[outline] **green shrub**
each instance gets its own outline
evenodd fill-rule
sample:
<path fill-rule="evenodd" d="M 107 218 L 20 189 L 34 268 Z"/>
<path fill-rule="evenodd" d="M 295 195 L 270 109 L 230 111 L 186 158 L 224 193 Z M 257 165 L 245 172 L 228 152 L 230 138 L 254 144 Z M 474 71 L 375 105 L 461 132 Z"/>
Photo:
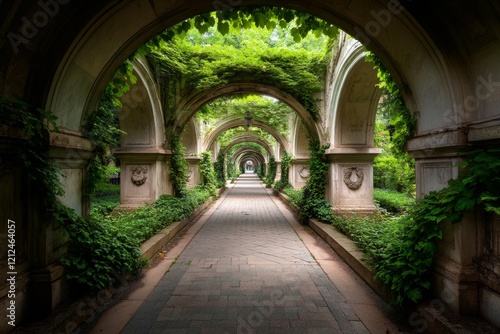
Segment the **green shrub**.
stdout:
<path fill-rule="evenodd" d="M 291 187 L 287 187 L 283 189 L 283 193 L 284 193 L 290 198 L 290 202 L 295 206 L 298 207 L 300 202 L 302 201 L 303 194 L 303 190 L 301 189 L 295 189 Z"/>
<path fill-rule="evenodd" d="M 186 191 L 185 197 L 181 198 L 168 195 L 163 195 L 154 203 L 138 209 L 132 212 L 123 212 L 114 216 L 108 214 L 112 210 L 103 209 L 103 202 L 93 206 L 89 219 L 85 220 L 66 209 L 68 217 L 71 217 L 71 221 L 66 223 L 66 227 L 72 241 L 69 254 L 60 261 L 65 265 L 68 279 L 84 286 L 91 290 L 96 290 L 104 288 L 111 282 L 114 272 L 120 273 L 124 270 L 137 272 L 144 263 L 139 248 L 142 243 L 167 226 L 188 217 L 195 208 L 207 200 L 211 195 L 210 191 L 201 185 Z"/>
<path fill-rule="evenodd" d="M 384 189 L 374 188 L 374 201 L 377 206 L 391 213 L 400 214 L 405 212 L 415 203 L 415 199 L 409 195 L 397 192 L 398 191 Z"/>
<path fill-rule="evenodd" d="M 275 187 L 276 191 L 281 191 L 285 188 L 291 186 L 288 179 L 289 175 L 289 171 L 292 161 L 292 155 L 285 151 L 281 163 L 281 175 L 280 180 L 275 183 Z"/>

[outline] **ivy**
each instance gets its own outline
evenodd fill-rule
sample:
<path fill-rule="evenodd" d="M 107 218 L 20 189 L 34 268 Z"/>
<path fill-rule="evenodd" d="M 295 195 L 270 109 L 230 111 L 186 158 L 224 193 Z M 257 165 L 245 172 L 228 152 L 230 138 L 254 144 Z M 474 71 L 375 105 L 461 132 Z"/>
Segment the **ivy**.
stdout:
<path fill-rule="evenodd" d="M 376 222 L 371 226 L 360 226 L 359 222 L 351 223 L 340 218 L 336 218 L 334 225 L 350 235 L 355 240 L 365 239 L 359 244 L 367 252 L 367 256 L 375 272 L 375 279 L 386 287 L 394 297 L 393 303 L 401 307 L 410 303 L 420 302 L 430 288 L 431 270 L 438 242 L 442 237 L 442 226 L 443 222 L 459 223 L 463 218 L 465 213 L 477 210 L 482 210 L 496 214 L 500 214 L 500 179 L 498 172 L 500 165 L 500 149 L 479 149 L 463 154 L 466 162 L 459 166 L 465 170 L 457 179 L 453 179 L 448 182 L 448 187 L 436 192 L 432 192 L 409 209 L 407 214 L 403 215 L 389 223 Z M 373 226 L 381 226 L 368 234 L 365 232 L 371 230 Z"/>
<path fill-rule="evenodd" d="M 271 188 L 274 182 L 276 177 L 277 167 L 277 163 L 274 156 L 271 156 L 269 162 L 267 166 L 266 178 L 265 182 L 266 184 L 266 188 Z"/>
<path fill-rule="evenodd" d="M 215 30 L 222 35 L 227 35 L 231 32 L 237 34 L 246 29 L 256 28 L 274 31 L 279 28 L 288 30 L 294 43 L 301 43 L 307 42 L 307 37 L 311 35 L 317 38 L 325 36 L 330 39 L 336 39 L 339 33 L 339 29 L 331 24 L 307 13 L 287 8 L 262 6 L 260 7 L 240 7 L 236 11 L 232 6 L 220 3 L 216 5 L 216 12 L 203 14 L 182 22 L 156 36 L 148 43 L 140 48 L 137 53 L 142 54 L 148 53 L 154 48 L 160 45 L 164 41 L 169 41 L 176 37 L 185 38 L 188 33 L 195 29 L 200 35 L 204 35 Z M 300 48 L 305 45 L 299 45 Z"/>
<path fill-rule="evenodd" d="M 291 166 L 292 160 L 292 155 L 285 151 L 281 162 L 281 177 L 279 181 L 275 184 L 275 190 L 277 191 L 281 191 L 285 188 L 291 187 L 291 185 L 289 182 L 289 170 Z"/>
<path fill-rule="evenodd" d="M 226 160 L 225 154 L 222 153 L 222 151 L 218 153 L 217 160 L 214 165 L 214 167 L 215 173 L 217 177 L 217 187 L 220 188 L 224 188 L 226 184 L 226 167 L 225 158 Z"/>
<path fill-rule="evenodd" d="M 258 95 L 248 94 L 250 95 L 239 95 L 228 97 L 221 97 L 204 105 L 196 114 L 196 118 L 204 121 L 211 125 L 229 116 L 243 119 L 248 111 L 254 121 L 258 121 L 267 124 L 272 128 L 276 130 L 286 137 L 288 134 L 288 122 L 282 121 L 294 113 L 293 109 L 281 101 Z"/>
<path fill-rule="evenodd" d="M 237 170 L 235 164 L 228 160 L 227 163 L 227 168 L 226 166 L 228 176 L 231 181 L 231 183 L 234 183 L 235 180 L 239 175 Z"/>
<path fill-rule="evenodd" d="M 60 181 L 63 176 L 61 169 L 51 159 L 48 145 L 51 129 L 57 133 L 59 130 L 56 124 L 57 117 L 50 112 L 39 108 L 35 108 L 28 104 L 22 101 L 8 98 L 4 96 L 0 96 L 0 124 L 19 129 L 23 140 L 16 146 L 17 156 L 20 160 L 30 182 L 33 186 L 30 191 L 36 192 L 44 203 L 43 207 L 45 207 L 49 212 L 58 209 L 60 202 L 58 197 L 64 195 L 64 190 Z"/>
<path fill-rule="evenodd" d="M 303 192 L 302 200 L 299 204 L 300 210 L 300 219 L 302 223 L 307 223 L 308 220 L 312 218 L 316 218 L 321 221 L 328 223 L 332 222 L 332 212 L 330 203 L 325 200 L 325 195 L 327 180 L 326 178 L 329 166 L 327 159 L 324 153 L 328 145 L 320 145 L 319 139 L 310 139 L 309 144 L 310 157 L 308 163 L 309 176 L 304 187 Z"/>
<path fill-rule="evenodd" d="M 389 129 L 394 149 L 396 154 L 403 154 L 405 151 L 405 146 L 408 141 L 414 137 L 416 131 L 417 121 L 417 114 L 412 112 L 407 108 L 400 91 L 396 83 L 393 79 L 390 73 L 375 54 L 368 52 L 365 60 L 373 63 L 380 81 L 379 86 L 382 90 L 382 96 L 381 109 L 387 116 L 389 120 Z"/>
<path fill-rule="evenodd" d="M 313 52 L 305 50 L 293 50 L 285 48 L 277 48 L 257 46 L 239 49 L 232 45 L 221 44 L 208 45 L 190 44 L 189 39 L 173 38 L 167 43 L 160 43 L 159 47 L 153 50 L 148 59 L 158 77 L 163 80 L 176 81 L 182 83 L 177 87 L 185 87 L 187 93 L 191 88 L 201 91 L 221 86 L 244 77 L 253 78 L 262 84 L 272 85 L 293 96 L 316 118 L 318 114 L 317 101 L 313 95 L 322 90 L 322 83 L 326 67 L 326 58 L 324 52 Z M 175 108 L 166 108 L 167 111 Z M 170 96 L 170 101 L 174 98 Z"/>
<path fill-rule="evenodd" d="M 118 108 L 122 106 L 120 99 L 123 95 L 129 91 L 132 85 L 136 83 L 137 79 L 133 74 L 133 67 L 129 62 L 125 62 L 119 68 L 110 82 L 107 86 L 101 98 L 99 106 L 97 109 L 86 117 L 83 133 L 87 138 L 93 142 L 95 146 L 94 155 L 89 161 L 86 167 L 86 175 L 84 189 L 86 195 L 93 197 L 98 187 L 108 182 L 109 179 L 106 167 L 114 157 L 109 154 L 110 149 L 116 147 L 120 147 L 120 136 L 126 133 L 119 128 Z"/>
<path fill-rule="evenodd" d="M 185 148 L 182 143 L 178 134 L 174 134 L 171 138 L 171 147 L 172 155 L 170 161 L 170 168 L 169 172 L 170 180 L 172 183 L 174 194 L 177 197 L 184 197 L 187 192 L 187 183 L 189 180 L 189 173 L 188 164 L 185 158 Z"/>
<path fill-rule="evenodd" d="M 209 190 L 210 194 L 215 196 L 217 193 L 217 177 L 215 173 L 214 167 L 212 163 L 212 153 L 209 151 L 205 151 L 201 153 L 201 159 L 199 163 L 200 172 L 202 179 L 202 186 Z"/>

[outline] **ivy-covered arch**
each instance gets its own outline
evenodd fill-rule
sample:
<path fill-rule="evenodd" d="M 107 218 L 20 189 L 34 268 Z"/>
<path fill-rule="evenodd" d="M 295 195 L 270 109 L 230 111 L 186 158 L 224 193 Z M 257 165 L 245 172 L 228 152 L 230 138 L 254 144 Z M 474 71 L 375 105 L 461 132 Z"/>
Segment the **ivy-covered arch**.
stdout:
<path fill-rule="evenodd" d="M 338 56 L 339 60 L 331 88 L 330 97 L 327 103 L 326 117 L 332 126 L 332 132 L 329 140 L 333 148 L 348 148 L 359 147 L 368 148 L 373 147 L 373 130 L 377 107 L 379 102 L 381 91 L 377 86 L 379 82 L 376 71 L 373 67 L 373 64 L 366 61 L 366 50 L 362 44 L 353 39 L 346 39 L 344 48 Z"/>
<path fill-rule="evenodd" d="M 174 129 L 181 129 L 192 116 L 205 104 L 218 98 L 235 94 L 260 94 L 270 96 L 279 100 L 285 103 L 295 110 L 306 127 L 311 137 L 316 138 L 322 138 L 322 133 L 321 129 L 314 120 L 311 114 L 293 97 L 275 87 L 259 84 L 257 78 L 246 78 L 247 82 L 241 82 L 229 83 L 223 86 L 217 87 L 200 92 L 195 91 L 181 99 L 177 105 L 177 110 L 180 110 L 175 122 Z"/>
<path fill-rule="evenodd" d="M 236 145 L 243 143 L 255 143 L 260 145 L 264 148 L 268 155 L 269 156 L 273 155 L 274 151 L 268 144 L 268 143 L 261 139 L 255 136 L 238 136 L 233 139 L 230 145 L 223 149 L 223 154 L 226 154 L 230 152 L 231 148 L 232 148 Z"/>
<path fill-rule="evenodd" d="M 245 119 L 240 119 L 228 118 L 227 121 L 219 125 L 219 127 L 212 132 L 205 138 L 203 146 L 207 149 L 212 147 L 218 136 L 226 130 L 240 126 L 245 126 Z M 289 151 L 290 145 L 286 137 L 265 123 L 257 121 L 252 121 L 252 126 L 263 129 L 273 136 L 278 142 L 283 149 Z"/>

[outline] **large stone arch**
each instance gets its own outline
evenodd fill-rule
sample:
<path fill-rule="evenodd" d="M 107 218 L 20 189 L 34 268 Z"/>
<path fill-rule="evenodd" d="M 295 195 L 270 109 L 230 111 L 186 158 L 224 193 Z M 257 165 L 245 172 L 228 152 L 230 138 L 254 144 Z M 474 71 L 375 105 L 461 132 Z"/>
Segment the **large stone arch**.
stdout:
<path fill-rule="evenodd" d="M 322 138 L 322 129 L 316 124 L 311 115 L 297 100 L 290 95 L 281 91 L 275 87 L 258 83 L 248 82 L 239 82 L 237 83 L 229 83 L 223 86 L 217 87 L 200 92 L 196 91 L 184 97 L 177 105 L 177 109 L 181 111 L 176 121 L 176 127 L 180 128 L 205 104 L 217 98 L 234 94 L 261 94 L 270 96 L 279 100 L 288 105 L 297 113 L 304 123 L 311 136 Z"/>
<path fill-rule="evenodd" d="M 244 162 L 245 161 L 252 161 L 253 164 L 256 169 L 260 166 L 265 164 L 265 158 L 261 153 L 254 150 L 254 149 L 243 148 L 235 152 L 235 153 L 232 160 L 235 165 L 237 168 L 241 168 L 241 166 Z"/>
<path fill-rule="evenodd" d="M 380 0 L 336 1 L 311 0 L 306 3 L 272 0 L 250 0 L 245 2 L 231 1 L 234 7 L 251 5 L 284 6 L 308 12 L 337 25 L 376 53 L 398 82 L 408 106 L 420 114 L 417 137 L 409 143 L 408 149 L 417 159 L 417 180 L 419 195 L 445 186 L 447 179 L 458 174 L 456 152 L 470 145 L 480 145 L 500 139 L 498 124 L 500 118 L 498 97 L 500 76 L 499 5 L 497 1 L 462 1 L 444 0 L 429 6 L 427 2 L 407 1 L 403 9 L 397 1 L 388 2 Z M 81 182 L 84 178 L 82 165 L 93 147 L 81 137 L 82 120 L 87 113 L 95 109 L 105 86 L 119 65 L 140 45 L 161 30 L 191 16 L 216 9 L 211 1 L 194 0 L 189 2 L 152 0 L 108 1 L 58 1 L 52 17 L 23 43 L 8 39 L 14 35 L 21 36 L 25 28 L 23 18 L 30 18 L 41 9 L 38 1 L 8 2 L 12 7 L 3 6 L 0 15 L 2 37 L 9 36 L 0 42 L 0 88 L 9 96 L 20 97 L 37 106 L 43 106 L 56 114 L 63 133 L 51 136 L 51 147 L 65 151 L 59 157 L 67 171 L 73 169 L 72 192 L 81 194 Z M 497 292 L 478 287 L 483 284 L 473 259 L 483 254 L 485 233 L 481 219 L 470 216 L 460 226 L 450 227 L 446 244 L 440 252 L 436 270 L 439 274 L 434 285 L 437 294 L 443 291 L 452 293 L 455 298 L 448 305 L 464 313 L 480 313 L 498 324 L 497 311 L 500 298 Z M 42 234 L 36 234 L 41 249 L 35 249 L 31 264 L 40 269 L 36 274 L 37 284 L 32 285 L 30 294 L 47 296 L 45 305 L 37 305 L 39 310 L 52 310 L 61 299 L 58 271 L 51 249 L 52 227 L 48 222 Z M 9 184 L 19 184 L 20 175 L 9 175 Z M 37 226 L 37 214 L 28 216 L 30 225 Z M 71 162 L 61 160 L 69 160 L 70 151 L 77 154 Z M 19 306 L 28 299 L 18 295 Z M 493 251 L 498 257 L 498 241 Z M 486 301 L 479 305 L 480 293 Z M 84 201 L 77 200 L 75 206 Z"/>
<path fill-rule="evenodd" d="M 114 150 L 114 154 L 119 158 L 121 163 L 120 192 L 121 205 L 125 207 L 134 207 L 153 202 L 163 194 L 172 193 L 167 177 L 165 161 L 169 159 L 171 152 L 164 149 L 164 118 L 157 87 L 154 78 L 146 62 L 142 59 L 137 59 L 132 64 L 137 81 L 128 92 L 121 97 L 122 106 L 118 110 L 120 128 L 126 133 L 121 136 L 121 147 Z M 144 182 L 133 179 L 139 174 L 146 178 Z"/>
<path fill-rule="evenodd" d="M 231 144 L 224 148 L 223 153 L 227 153 L 231 148 L 238 144 L 243 143 L 255 143 L 261 145 L 266 151 L 268 155 L 269 156 L 273 155 L 274 150 L 268 145 L 268 143 L 254 136 L 250 136 L 242 135 L 243 136 L 238 136 L 232 140 Z"/>
<path fill-rule="evenodd" d="M 373 147 L 374 126 L 376 113 L 381 91 L 377 86 L 379 80 L 372 63 L 365 61 L 366 53 L 364 46 L 355 40 L 341 35 L 340 41 L 341 45 L 337 58 L 337 62 L 328 91 L 326 106 L 327 119 L 331 122 L 330 148 L 325 152 L 330 161 L 329 179 L 326 196 L 331 203 L 335 211 L 362 212 L 368 212 L 376 210 L 373 204 L 373 158 L 382 151 Z M 350 184 L 349 180 L 355 182 Z"/>
<path fill-rule="evenodd" d="M 67 50 L 53 73 L 49 91 L 46 97 L 46 106 L 60 116 L 60 126 L 76 131 L 80 129 L 82 116 L 88 111 L 95 109 L 104 86 L 109 80 L 117 67 L 139 46 L 161 30 L 194 15 L 215 10 L 213 4 L 198 0 L 192 1 L 189 5 L 177 2 L 152 1 L 148 2 L 136 0 L 125 3 L 115 2 L 104 6 L 83 24 L 79 35 Z M 387 4 L 381 1 L 362 0 L 346 10 L 347 3 L 341 2 L 329 3 L 326 11 L 322 1 L 309 1 L 306 6 L 294 4 L 294 9 L 302 10 L 318 16 L 337 25 L 366 44 L 379 55 L 401 85 L 408 88 L 404 91 L 407 102 L 412 108 L 421 111 L 419 133 L 427 133 L 443 126 L 442 111 L 464 101 L 464 87 L 457 78 L 465 73 L 455 70 L 453 62 L 446 63 L 446 57 L 408 11 L 404 10 L 397 2 Z M 273 5 L 273 1 L 253 0 L 243 5 Z M 287 6 L 286 2 L 279 1 L 276 5 Z M 97 56 L 94 50 L 101 50 Z M 120 22 L 128 22 L 125 26 Z"/>

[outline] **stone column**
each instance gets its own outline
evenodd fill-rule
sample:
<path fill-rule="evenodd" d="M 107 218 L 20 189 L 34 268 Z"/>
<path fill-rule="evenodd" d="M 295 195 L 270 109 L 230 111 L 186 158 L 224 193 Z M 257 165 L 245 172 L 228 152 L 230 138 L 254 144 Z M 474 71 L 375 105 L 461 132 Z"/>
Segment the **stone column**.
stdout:
<path fill-rule="evenodd" d="M 330 162 L 326 195 L 327 200 L 331 203 L 334 213 L 339 214 L 349 213 L 360 214 L 365 214 L 377 211 L 373 203 L 373 160 L 377 155 L 381 153 L 381 149 L 373 148 L 336 148 L 327 150 L 325 154 Z"/>
<path fill-rule="evenodd" d="M 479 212 L 469 212 L 460 223 L 454 224 L 447 222 L 442 225 L 443 237 L 439 244 L 439 248 L 434 261 L 432 288 L 435 296 L 441 299 L 444 304 L 455 312 L 472 315 L 479 313 L 479 281 L 477 265 L 473 260 L 480 255 L 482 250 L 480 234 L 484 226 Z M 464 160 L 457 154 L 467 148 L 468 142 L 467 136 L 462 132 L 458 131 L 432 135 L 414 139 L 407 144 L 410 155 L 416 159 L 416 175 L 417 197 L 422 198 L 430 192 L 440 190 L 448 186 L 448 180 L 456 177 L 460 174 L 459 164 Z"/>
<path fill-rule="evenodd" d="M 147 203 L 152 203 L 164 194 L 173 194 L 173 189 L 168 174 L 171 151 L 160 148 L 120 148 L 113 151 L 120 160 L 121 171 L 120 184 L 120 194 L 121 204 L 119 208 L 135 208 L 143 205 Z"/>
<path fill-rule="evenodd" d="M 32 246 L 30 259 L 31 263 L 29 297 L 31 302 L 30 313 L 36 318 L 42 318 L 50 315 L 58 305 L 69 297 L 69 286 L 64 278 L 64 268 L 58 264 L 58 259 L 68 251 L 69 237 L 63 226 L 46 215 L 40 207 L 38 199 L 32 199 L 30 207 L 30 233 L 32 237 Z M 76 134 L 52 133 L 50 139 L 50 153 L 53 160 L 61 169 L 64 177 L 60 180 L 65 193 L 60 199 L 63 204 L 72 209 L 79 215 L 86 216 L 89 211 L 89 199 L 85 196 L 83 186 L 85 175 L 85 168 L 93 153 L 93 146 L 90 141 Z M 40 215 L 34 213 L 38 211 Z"/>
<path fill-rule="evenodd" d="M 186 156 L 186 160 L 188 163 L 189 172 L 190 172 L 189 178 L 188 187 L 194 187 L 201 182 L 200 172 L 199 167 L 199 163 L 201 159 L 199 156 Z"/>
<path fill-rule="evenodd" d="M 308 166 L 308 162 L 307 158 L 302 159 L 293 159 L 290 169 L 290 182 L 295 189 L 300 189 L 304 187 L 306 183 L 309 173 Z"/>

